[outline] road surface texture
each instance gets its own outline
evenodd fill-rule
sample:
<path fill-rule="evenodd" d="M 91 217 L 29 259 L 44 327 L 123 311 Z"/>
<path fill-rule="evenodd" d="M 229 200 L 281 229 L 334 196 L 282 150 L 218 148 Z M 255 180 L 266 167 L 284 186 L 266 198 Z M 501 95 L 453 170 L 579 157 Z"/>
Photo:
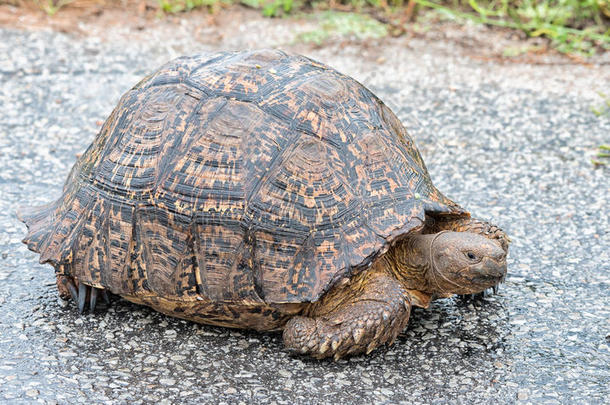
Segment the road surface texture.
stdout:
<path fill-rule="evenodd" d="M 597 145 L 610 142 L 610 118 L 591 112 L 604 104 L 596 92 L 610 89 L 610 67 L 602 57 L 593 66 L 558 57 L 541 58 L 531 64 L 507 62 L 486 56 L 478 57 L 470 45 L 452 39 L 455 30 L 439 36 L 339 42 L 315 49 L 294 41 L 294 34 L 311 23 L 259 18 L 257 12 L 248 12 L 214 27 L 195 17 L 149 22 L 150 27 L 82 26 L 69 34 L 46 29 L 0 28 L 0 63 L 0 403 L 139 403 L 300 404 L 343 403 L 431 404 L 454 403 L 607 403 L 610 393 L 610 214 L 610 169 L 590 164 Z M 393 344 L 365 356 L 338 361 L 316 361 L 293 356 L 283 350 L 280 335 L 209 327 L 171 318 L 118 299 L 108 309 L 79 315 L 74 304 L 59 300 L 51 267 L 37 264 L 38 256 L 19 243 L 26 229 L 13 215 L 20 204 L 42 204 L 58 197 L 63 183 L 77 156 L 87 147 L 123 92 L 165 61 L 186 53 L 274 46 L 304 53 L 356 78 L 372 90 L 396 112 L 416 140 L 438 188 L 478 216 L 500 224 L 512 238 L 508 276 L 499 293 L 478 303 L 455 298 L 436 301 L 428 310 L 415 309 L 406 331 Z M 468 27 L 483 36 L 504 34 Z"/>

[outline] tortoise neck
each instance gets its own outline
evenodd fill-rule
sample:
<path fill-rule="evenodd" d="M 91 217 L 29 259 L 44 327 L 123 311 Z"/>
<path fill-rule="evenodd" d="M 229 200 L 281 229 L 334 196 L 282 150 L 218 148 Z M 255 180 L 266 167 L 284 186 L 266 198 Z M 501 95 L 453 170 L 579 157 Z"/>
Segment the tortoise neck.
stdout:
<path fill-rule="evenodd" d="M 431 269 L 432 265 L 430 256 L 431 246 L 435 236 L 434 234 L 416 234 L 396 243 L 384 256 L 385 261 L 388 269 L 395 278 L 407 289 L 417 290 L 432 293 L 436 290 L 433 280 L 431 280 Z"/>

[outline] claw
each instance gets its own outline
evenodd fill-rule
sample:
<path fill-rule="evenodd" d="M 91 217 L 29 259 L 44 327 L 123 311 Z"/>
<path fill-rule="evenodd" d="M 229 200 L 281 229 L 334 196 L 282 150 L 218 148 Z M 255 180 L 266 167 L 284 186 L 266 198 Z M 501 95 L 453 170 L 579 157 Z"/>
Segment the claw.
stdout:
<path fill-rule="evenodd" d="M 365 334 L 365 330 L 362 328 L 358 328 L 360 329 L 355 329 L 353 332 L 353 338 L 355 343 L 358 344 L 364 335 Z"/>
<path fill-rule="evenodd" d="M 106 290 L 104 290 L 106 289 L 102 290 L 102 297 L 105 303 L 108 305 L 110 304 L 110 299 L 108 294 Z"/>
<path fill-rule="evenodd" d="M 386 332 L 385 328 L 384 328 L 380 326 L 377 329 L 375 334 L 373 338 L 373 341 L 377 341 L 382 339 L 382 335 Z"/>
<path fill-rule="evenodd" d="M 78 302 L 78 292 L 72 280 L 68 279 L 66 283 L 65 283 L 69 291 L 72 298 L 75 302 Z"/>
<path fill-rule="evenodd" d="M 92 311 L 95 309 L 97 300 L 98 290 L 97 288 L 91 288 L 90 301 L 90 311 Z"/>
<path fill-rule="evenodd" d="M 376 343 L 377 342 L 373 341 L 367 346 L 366 353 L 367 355 L 371 353 L 376 347 Z"/>
<path fill-rule="evenodd" d="M 87 292 L 87 287 L 83 282 L 79 283 L 78 300 L 78 308 L 80 313 L 84 313 L 85 304 Z"/>
<path fill-rule="evenodd" d="M 319 349 L 319 353 L 322 354 L 326 353 L 329 348 L 329 340 L 325 340 L 320 346 Z"/>

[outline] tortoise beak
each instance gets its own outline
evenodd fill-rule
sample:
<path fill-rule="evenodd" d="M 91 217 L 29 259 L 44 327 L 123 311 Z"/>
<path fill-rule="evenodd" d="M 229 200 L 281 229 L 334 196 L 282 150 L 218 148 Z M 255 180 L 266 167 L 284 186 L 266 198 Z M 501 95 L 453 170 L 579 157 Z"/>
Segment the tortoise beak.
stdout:
<path fill-rule="evenodd" d="M 473 284 L 480 286 L 482 290 L 492 287 L 500 283 L 505 278 L 507 271 L 506 254 L 502 251 L 502 255 L 491 255 L 483 259 L 479 265 L 471 269 L 473 275 L 472 280 Z"/>

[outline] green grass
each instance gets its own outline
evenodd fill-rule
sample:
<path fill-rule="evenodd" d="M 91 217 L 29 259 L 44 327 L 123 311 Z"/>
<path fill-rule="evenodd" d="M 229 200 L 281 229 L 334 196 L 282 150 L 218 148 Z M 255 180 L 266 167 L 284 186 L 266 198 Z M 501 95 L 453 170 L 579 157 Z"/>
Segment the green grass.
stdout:
<path fill-rule="evenodd" d="M 241 0 L 240 3 L 249 6 L 253 8 L 257 8 L 262 10 L 262 14 L 267 17 L 277 17 L 291 12 L 296 9 L 300 9 L 303 5 L 303 3 L 299 1 L 289 0 Z"/>
<path fill-rule="evenodd" d="M 175 13 L 184 12 L 192 10 L 196 8 L 207 7 L 210 11 L 214 11 L 223 4 L 230 4 L 230 0 L 158 0 L 159 6 L 162 11 L 168 13 Z"/>
<path fill-rule="evenodd" d="M 400 20 L 407 10 L 414 15 L 420 14 L 424 11 L 433 11 L 447 18 L 460 21 L 467 21 L 519 30 L 531 37 L 545 37 L 549 39 L 552 47 L 563 53 L 590 56 L 598 50 L 610 50 L 610 0 L 433 0 L 335 0 L 335 4 L 360 12 L 370 12 L 377 16 L 382 13 L 385 20 Z M 301 3 L 294 3 L 295 0 L 242 0 L 243 3 L 263 10 L 265 16 L 276 16 L 309 7 L 316 9 L 329 8 L 329 1 L 305 0 Z M 506 56 L 510 56 L 511 50 L 508 50 Z M 530 52 L 525 48 L 523 52 Z"/>
<path fill-rule="evenodd" d="M 596 166 L 606 166 L 608 161 L 610 158 L 610 145 L 598 145 L 598 150 L 596 154 L 596 158 L 592 159 L 591 158 L 591 163 Z M 598 160 L 600 159 L 605 159 L 603 160 Z"/>
<path fill-rule="evenodd" d="M 553 47 L 562 53 L 574 53 L 587 56 L 593 54 L 597 49 L 610 50 L 610 0 L 475 0 L 456 0 L 452 2 L 436 2 L 425 0 L 412 0 L 419 5 L 436 10 L 450 17 L 458 19 L 469 20 L 479 23 L 510 28 L 521 31 L 532 37 L 543 36 L 549 38 Z"/>
<path fill-rule="evenodd" d="M 591 106 L 590 108 L 593 113 L 598 117 L 606 115 L 610 115 L 610 96 L 602 92 L 597 92 L 597 93 L 602 99 L 602 103 L 597 106 Z"/>
<path fill-rule="evenodd" d="M 60 9 L 69 4 L 75 0 L 34 0 L 35 4 L 48 15 L 51 16 L 55 15 Z"/>
<path fill-rule="evenodd" d="M 380 22 L 365 14 L 346 12 L 326 11 L 316 16 L 320 24 L 318 29 L 311 31 L 302 33 L 297 36 L 298 41 L 320 45 L 329 39 L 335 37 L 347 37 L 351 36 L 360 39 L 382 38 L 388 35 L 388 29 L 387 25 Z"/>

